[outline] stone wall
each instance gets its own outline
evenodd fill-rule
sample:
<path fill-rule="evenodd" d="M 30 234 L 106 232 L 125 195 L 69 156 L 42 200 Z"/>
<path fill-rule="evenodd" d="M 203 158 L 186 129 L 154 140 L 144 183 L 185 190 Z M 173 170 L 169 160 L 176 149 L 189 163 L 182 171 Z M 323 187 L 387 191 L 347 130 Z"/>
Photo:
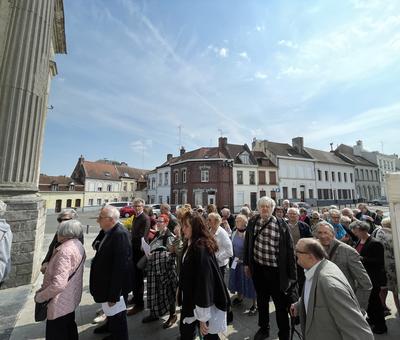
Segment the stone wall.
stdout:
<path fill-rule="evenodd" d="M 5 197 L 0 197 L 0 199 L 7 203 L 7 211 L 4 217 L 11 228 L 13 235 L 13 239 L 11 255 L 12 267 L 10 275 L 1 288 L 6 288 L 29 284 L 35 281 L 39 273 L 41 262 L 41 255 L 45 225 L 46 213 L 45 201 L 41 199 L 37 194 L 32 196 L 16 197 L 9 198 Z"/>

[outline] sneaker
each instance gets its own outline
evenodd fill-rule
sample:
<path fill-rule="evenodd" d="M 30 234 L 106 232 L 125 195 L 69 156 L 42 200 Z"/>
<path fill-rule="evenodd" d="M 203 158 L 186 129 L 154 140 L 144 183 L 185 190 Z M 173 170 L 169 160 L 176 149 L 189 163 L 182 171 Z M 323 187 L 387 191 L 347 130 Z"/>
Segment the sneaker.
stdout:
<path fill-rule="evenodd" d="M 254 316 L 257 312 L 257 307 L 253 305 L 252 305 L 249 310 L 248 315 L 250 316 Z"/>
<path fill-rule="evenodd" d="M 260 327 L 256 334 L 255 333 L 254 340 L 263 340 L 268 338 L 269 336 L 269 326 L 263 326 L 265 327 Z"/>

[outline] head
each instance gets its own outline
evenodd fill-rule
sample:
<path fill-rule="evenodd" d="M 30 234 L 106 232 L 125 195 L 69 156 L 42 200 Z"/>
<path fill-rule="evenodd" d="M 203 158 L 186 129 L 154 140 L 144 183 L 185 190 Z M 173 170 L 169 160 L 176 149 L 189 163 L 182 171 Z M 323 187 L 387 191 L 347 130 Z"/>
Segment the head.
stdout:
<path fill-rule="evenodd" d="M 290 206 L 290 201 L 286 199 L 284 200 L 283 200 L 282 204 L 283 208 L 287 210 Z"/>
<path fill-rule="evenodd" d="M 347 217 L 349 216 L 343 216 L 343 214 L 340 218 L 340 223 L 343 227 L 344 226 L 348 227 L 352 221 L 351 218 Z"/>
<path fill-rule="evenodd" d="M 296 245 L 295 250 L 297 257 L 297 262 L 301 267 L 305 269 L 309 269 L 322 260 L 327 257 L 326 252 L 321 244 L 318 240 L 311 238 L 301 238 Z"/>
<path fill-rule="evenodd" d="M 275 209 L 275 216 L 278 218 L 284 218 L 285 212 L 283 207 L 281 206 L 277 206 Z"/>
<path fill-rule="evenodd" d="M 203 205 L 197 205 L 195 210 L 200 213 L 202 214 L 204 211 L 203 207 L 201 206 Z"/>
<path fill-rule="evenodd" d="M 331 221 L 332 224 L 338 224 L 340 223 L 340 219 L 341 215 L 339 210 L 335 209 L 330 209 L 329 212 L 329 217 Z"/>
<path fill-rule="evenodd" d="M 178 221 L 181 221 L 182 217 L 186 212 L 190 212 L 191 210 L 190 208 L 183 206 L 179 208 L 178 207 L 176 214 L 176 218 L 177 216 Z"/>
<path fill-rule="evenodd" d="M 335 205 L 330 205 L 329 208 L 329 210 L 334 209 L 338 210 L 338 207 Z"/>
<path fill-rule="evenodd" d="M 379 216 L 382 217 L 384 213 L 382 210 L 378 209 L 374 212 Z"/>
<path fill-rule="evenodd" d="M 267 218 L 271 217 L 276 205 L 275 201 L 269 197 L 265 196 L 259 199 L 257 203 L 257 207 L 260 215 L 262 218 Z"/>
<path fill-rule="evenodd" d="M 229 209 L 228 208 L 224 208 L 221 210 L 221 214 L 222 218 L 227 219 L 230 215 L 231 214 Z"/>
<path fill-rule="evenodd" d="M 218 228 L 221 224 L 222 220 L 221 216 L 217 213 L 209 213 L 207 217 L 207 225 L 211 230 L 212 233 L 215 233 Z"/>
<path fill-rule="evenodd" d="M 325 212 L 329 212 L 329 209 L 325 207 L 321 209 L 321 214 L 324 214 Z"/>
<path fill-rule="evenodd" d="M 287 216 L 289 221 L 289 223 L 294 224 L 298 222 L 300 217 L 299 210 L 296 208 L 292 208 L 294 207 L 290 208 L 289 208 L 287 212 Z"/>
<path fill-rule="evenodd" d="M 59 243 L 65 242 L 66 240 L 73 239 L 78 239 L 82 236 L 83 232 L 82 226 L 80 222 L 78 220 L 74 220 L 70 219 L 72 220 L 68 220 L 61 222 L 57 231 L 57 239 Z"/>
<path fill-rule="evenodd" d="M 195 247 L 199 246 L 203 246 L 210 252 L 208 253 L 213 253 L 217 251 L 218 247 L 216 242 L 208 227 L 206 226 L 205 221 L 201 214 L 194 212 L 190 211 L 186 211 L 183 215 L 181 220 L 182 222 L 182 232 L 189 245 L 193 245 Z"/>
<path fill-rule="evenodd" d="M 119 219 L 120 215 L 119 211 L 116 207 L 109 205 L 107 205 L 100 209 L 99 214 L 97 218 L 97 221 L 100 226 L 102 230 L 106 231 L 110 230 L 115 226 Z"/>
<path fill-rule="evenodd" d="M 358 209 L 364 214 L 366 214 L 368 211 L 367 204 L 363 203 L 361 203 L 358 205 Z"/>
<path fill-rule="evenodd" d="M 4 216 L 5 213 L 7 209 L 7 204 L 0 200 L 0 216 Z"/>
<path fill-rule="evenodd" d="M 164 203 L 160 205 L 160 209 L 162 215 L 163 214 L 169 215 L 171 208 L 169 204 L 165 203 Z"/>
<path fill-rule="evenodd" d="M 151 206 L 144 206 L 143 208 L 143 212 L 150 217 L 153 217 L 154 215 L 154 214 L 153 210 Z M 137 215 L 136 213 L 135 217 Z"/>
<path fill-rule="evenodd" d="M 343 215 L 341 216 L 346 216 L 350 218 L 352 221 L 354 214 L 353 216 L 353 212 L 352 209 L 348 208 L 343 208 L 341 214 Z"/>
<path fill-rule="evenodd" d="M 215 204 L 208 204 L 206 209 L 207 213 L 208 214 L 213 212 L 217 212 L 217 208 Z"/>
<path fill-rule="evenodd" d="M 63 210 L 58 214 L 57 219 L 58 223 L 62 223 L 61 222 L 70 220 L 79 218 L 77 212 L 73 209 L 68 208 Z"/>
<path fill-rule="evenodd" d="M 307 210 L 304 208 L 300 208 L 299 211 L 300 215 L 304 216 L 307 215 Z"/>
<path fill-rule="evenodd" d="M 367 222 L 361 221 L 356 220 L 350 224 L 350 228 L 354 234 L 356 236 L 361 240 L 365 240 L 370 236 L 369 233 L 370 226 L 369 225 Z"/>
<path fill-rule="evenodd" d="M 320 242 L 324 247 L 329 247 L 334 239 L 335 237 L 335 232 L 334 228 L 329 222 L 325 221 L 321 221 L 316 225 L 314 234 L 315 236 Z"/>
<path fill-rule="evenodd" d="M 311 219 L 314 220 L 318 220 L 320 219 L 320 215 L 318 211 L 313 211 L 311 215 Z"/>
<path fill-rule="evenodd" d="M 145 203 L 143 199 L 139 198 L 135 198 L 133 201 L 133 206 L 137 214 L 138 215 L 142 213 L 144 208 Z"/>
<path fill-rule="evenodd" d="M 390 217 L 385 217 L 387 218 L 382 219 L 381 224 L 383 228 L 386 228 L 391 229 L 391 224 Z"/>
<path fill-rule="evenodd" d="M 169 215 L 165 214 L 162 214 L 157 218 L 156 223 L 157 231 L 164 231 L 167 229 L 169 222 Z"/>
<path fill-rule="evenodd" d="M 250 207 L 244 206 L 240 209 L 240 214 L 243 215 L 247 216 L 248 218 L 251 214 L 251 210 L 248 208 Z"/>
<path fill-rule="evenodd" d="M 236 217 L 235 222 L 236 230 L 239 232 L 244 232 L 246 229 L 246 225 L 247 227 L 248 220 L 247 216 L 242 214 L 238 214 Z"/>

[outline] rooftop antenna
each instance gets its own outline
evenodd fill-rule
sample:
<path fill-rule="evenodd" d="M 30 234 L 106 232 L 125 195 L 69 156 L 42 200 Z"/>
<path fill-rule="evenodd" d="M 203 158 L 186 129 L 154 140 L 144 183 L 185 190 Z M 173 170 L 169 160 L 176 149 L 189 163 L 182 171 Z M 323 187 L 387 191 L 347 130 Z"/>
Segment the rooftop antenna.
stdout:
<path fill-rule="evenodd" d="M 219 134 L 220 132 L 220 137 L 223 137 L 223 133 L 222 129 L 218 129 Z"/>
<path fill-rule="evenodd" d="M 330 143 L 331 151 L 333 151 L 333 142 Z"/>
<path fill-rule="evenodd" d="M 182 144 L 182 125 L 180 125 L 182 124 L 178 125 L 178 133 L 179 141 L 178 152 L 180 148 L 181 148 Z"/>
<path fill-rule="evenodd" d="M 384 151 L 384 142 L 382 141 L 380 141 L 381 147 L 381 152 L 383 155 Z"/>

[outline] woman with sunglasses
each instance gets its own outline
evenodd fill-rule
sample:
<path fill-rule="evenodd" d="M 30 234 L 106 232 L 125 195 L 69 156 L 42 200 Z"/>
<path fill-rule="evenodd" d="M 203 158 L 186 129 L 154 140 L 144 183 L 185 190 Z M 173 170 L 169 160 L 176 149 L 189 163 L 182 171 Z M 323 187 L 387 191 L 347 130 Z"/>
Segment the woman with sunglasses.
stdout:
<path fill-rule="evenodd" d="M 156 225 L 157 231 L 154 238 L 150 244 L 150 253 L 148 257 L 146 268 L 147 272 L 147 306 L 150 310 L 150 315 L 146 316 L 141 322 L 148 323 L 157 320 L 169 311 L 169 319 L 163 324 L 163 328 L 169 328 L 177 321 L 176 308 L 176 291 L 178 283 L 175 261 L 175 254 L 168 252 L 168 247 L 171 247 L 175 239 L 174 235 L 168 228 L 169 220 L 169 216 L 165 214 L 161 214 L 156 221 Z"/>
<path fill-rule="evenodd" d="M 49 246 L 48 251 L 43 261 L 42 260 L 42 265 L 40 271 L 44 274 L 48 265 L 48 263 L 53 254 L 54 250 L 58 245 L 59 247 L 59 243 L 57 239 L 57 232 L 56 232 L 52 241 Z M 59 213 L 57 217 L 57 221 L 59 224 L 58 229 L 62 222 L 70 220 L 74 220 L 78 218 L 78 214 L 77 213 L 74 209 L 69 208 L 63 210 Z M 82 244 L 84 243 L 84 239 L 83 232 L 82 233 L 78 238 Z"/>

